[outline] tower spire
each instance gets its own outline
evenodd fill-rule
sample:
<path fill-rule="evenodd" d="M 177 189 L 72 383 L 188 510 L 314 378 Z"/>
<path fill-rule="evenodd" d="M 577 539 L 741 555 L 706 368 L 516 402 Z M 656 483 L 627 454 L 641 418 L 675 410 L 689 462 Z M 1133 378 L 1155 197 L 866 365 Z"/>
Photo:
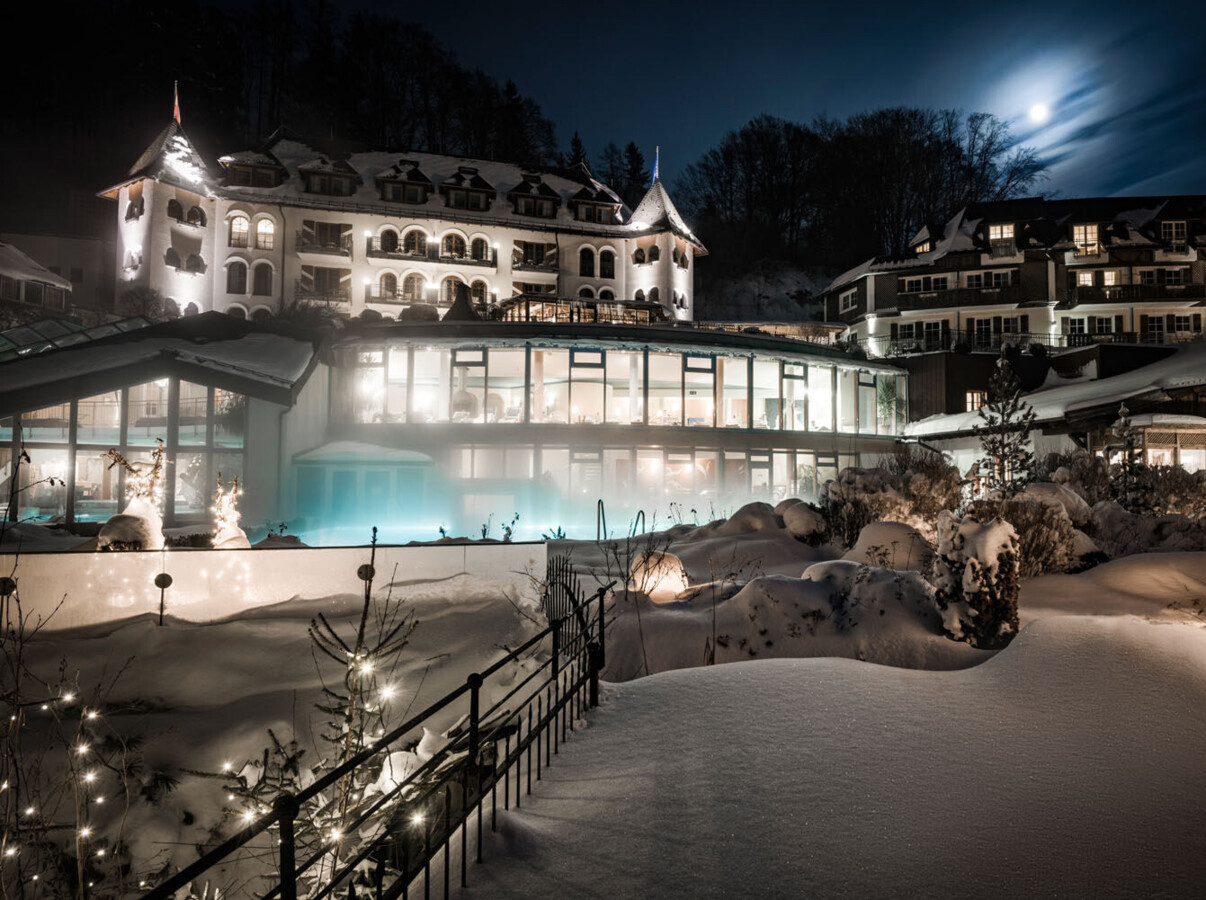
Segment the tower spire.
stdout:
<path fill-rule="evenodd" d="M 652 174 L 652 183 L 658 182 L 659 178 L 659 167 L 660 145 L 655 145 L 655 159 Z"/>
<path fill-rule="evenodd" d="M 177 125 L 181 125 L 181 115 L 178 94 L 178 81 L 174 81 L 174 103 L 173 116 Z"/>

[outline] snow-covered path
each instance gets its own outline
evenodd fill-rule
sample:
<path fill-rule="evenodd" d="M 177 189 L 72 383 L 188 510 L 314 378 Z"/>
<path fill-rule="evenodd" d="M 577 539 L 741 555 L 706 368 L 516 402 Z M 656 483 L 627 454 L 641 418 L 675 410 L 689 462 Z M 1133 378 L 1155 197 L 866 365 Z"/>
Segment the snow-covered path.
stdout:
<path fill-rule="evenodd" d="M 1154 624 L 1135 618 L 1060 618 L 1035 621 L 1003 652 L 978 667 L 952 672 L 914 671 L 839 659 L 773 660 L 671 672 L 608 688 L 591 726 L 574 737 L 521 811 L 500 816 L 500 834 L 488 837 L 486 866 L 472 866 L 466 898 L 955 897 L 1198 897 L 1206 874 L 1202 800 L 1206 795 L 1206 629 L 1196 625 Z"/>

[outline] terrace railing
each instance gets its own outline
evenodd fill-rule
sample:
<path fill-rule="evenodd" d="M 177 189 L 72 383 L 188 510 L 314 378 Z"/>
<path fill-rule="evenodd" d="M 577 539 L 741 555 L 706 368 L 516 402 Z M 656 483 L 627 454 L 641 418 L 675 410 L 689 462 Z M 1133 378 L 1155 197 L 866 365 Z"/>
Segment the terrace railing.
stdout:
<path fill-rule="evenodd" d="M 193 863 L 147 892 L 142 900 L 170 900 L 179 891 L 206 880 L 213 885 L 212 869 L 235 861 L 244 846 L 272 860 L 264 887 L 241 895 L 272 900 L 372 897 L 377 900 L 408 899 L 412 888 L 431 896 L 433 863 L 442 862 L 443 895 L 447 898 L 455 851 L 459 849 L 460 884 L 468 885 L 469 829 L 475 829 L 476 862 L 483 860 L 483 826 L 488 812 L 492 829 L 496 828 L 500 792 L 503 809 L 521 806 L 523 794 L 531 794 L 533 774 L 538 782 L 585 709 L 597 706 L 599 675 L 605 656 L 605 599 L 611 584 L 584 601 L 567 562 L 551 567 L 544 599 L 551 625 L 481 672 L 469 675 L 465 683 L 296 794 L 279 794 L 266 812 Z M 426 723 L 450 708 L 465 709 L 459 725 L 450 730 L 448 743 L 412 773 L 380 793 L 363 795 L 346 815 L 339 834 L 317 848 L 297 840 L 299 821 L 305 805 L 332 793 L 357 773 L 380 773 L 390 754 L 408 748 Z M 531 659 L 544 648 L 549 656 L 512 686 L 513 664 Z M 500 700 L 482 710 L 482 691 L 492 681 L 508 687 Z M 268 846 L 251 848 L 247 845 L 262 836 Z"/>

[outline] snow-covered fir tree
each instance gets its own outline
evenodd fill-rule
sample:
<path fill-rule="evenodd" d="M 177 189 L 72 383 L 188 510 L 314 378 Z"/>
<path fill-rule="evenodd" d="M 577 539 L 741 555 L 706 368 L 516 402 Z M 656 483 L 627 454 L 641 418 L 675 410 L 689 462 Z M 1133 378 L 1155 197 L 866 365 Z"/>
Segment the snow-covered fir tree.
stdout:
<path fill-rule="evenodd" d="M 1031 405 L 1022 397 L 1020 383 L 1010 364 L 1002 354 L 989 383 L 988 402 L 978 410 L 983 423 L 974 426 L 974 432 L 980 441 L 983 455 L 979 462 L 979 469 L 987 489 L 1003 498 L 1009 498 L 1022 491 L 1032 479 L 1035 462 L 1030 440 L 1030 432 L 1036 417 Z"/>
<path fill-rule="evenodd" d="M 1120 451 L 1114 483 L 1114 490 L 1117 498 L 1126 508 L 1132 508 L 1136 500 L 1137 476 L 1142 463 L 1141 437 L 1138 429 L 1132 426 L 1128 408 L 1123 402 L 1118 409 L 1118 418 L 1112 426 L 1113 435 L 1119 441 Z"/>

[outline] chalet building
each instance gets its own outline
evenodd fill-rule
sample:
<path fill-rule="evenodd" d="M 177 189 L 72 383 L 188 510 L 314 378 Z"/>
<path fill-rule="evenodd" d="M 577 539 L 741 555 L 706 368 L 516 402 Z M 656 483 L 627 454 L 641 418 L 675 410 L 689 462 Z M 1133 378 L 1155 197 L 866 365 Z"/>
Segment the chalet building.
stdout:
<path fill-rule="evenodd" d="M 11 319 L 19 321 L 29 319 L 31 312 L 36 315 L 40 310 L 43 314 L 60 315 L 67 310 L 72 289 L 72 282 L 42 265 L 12 244 L 0 242 L 0 323 L 5 324 Z"/>
<path fill-rule="evenodd" d="M 212 170 L 175 120 L 171 122 L 133 165 L 126 177 L 100 194 L 117 202 L 117 298 L 133 287 L 155 288 L 183 315 L 213 310 L 262 320 L 297 301 L 322 304 L 343 316 L 422 318 L 415 308 L 425 307 L 433 318 L 447 310 L 463 284 L 477 309 L 513 319 L 570 317 L 573 308 L 610 320 L 691 320 L 694 260 L 707 251 L 684 222 L 658 180 L 634 210 L 628 210 L 612 190 L 594 178 L 586 168 L 529 170 L 506 163 L 410 152 L 332 153 L 282 130 L 257 149 L 223 155 Z"/>
<path fill-rule="evenodd" d="M 1173 343 L 1202 337 L 1206 282 L 1206 196 L 1055 199 L 1031 198 L 971 205 L 959 211 L 947 223 L 923 227 L 914 238 L 909 256 L 899 259 L 873 258 L 836 278 L 823 296 L 827 319 L 846 325 L 846 335 L 875 357 L 954 349 L 995 350 L 1003 346 L 1063 348 L 1098 342 Z"/>

